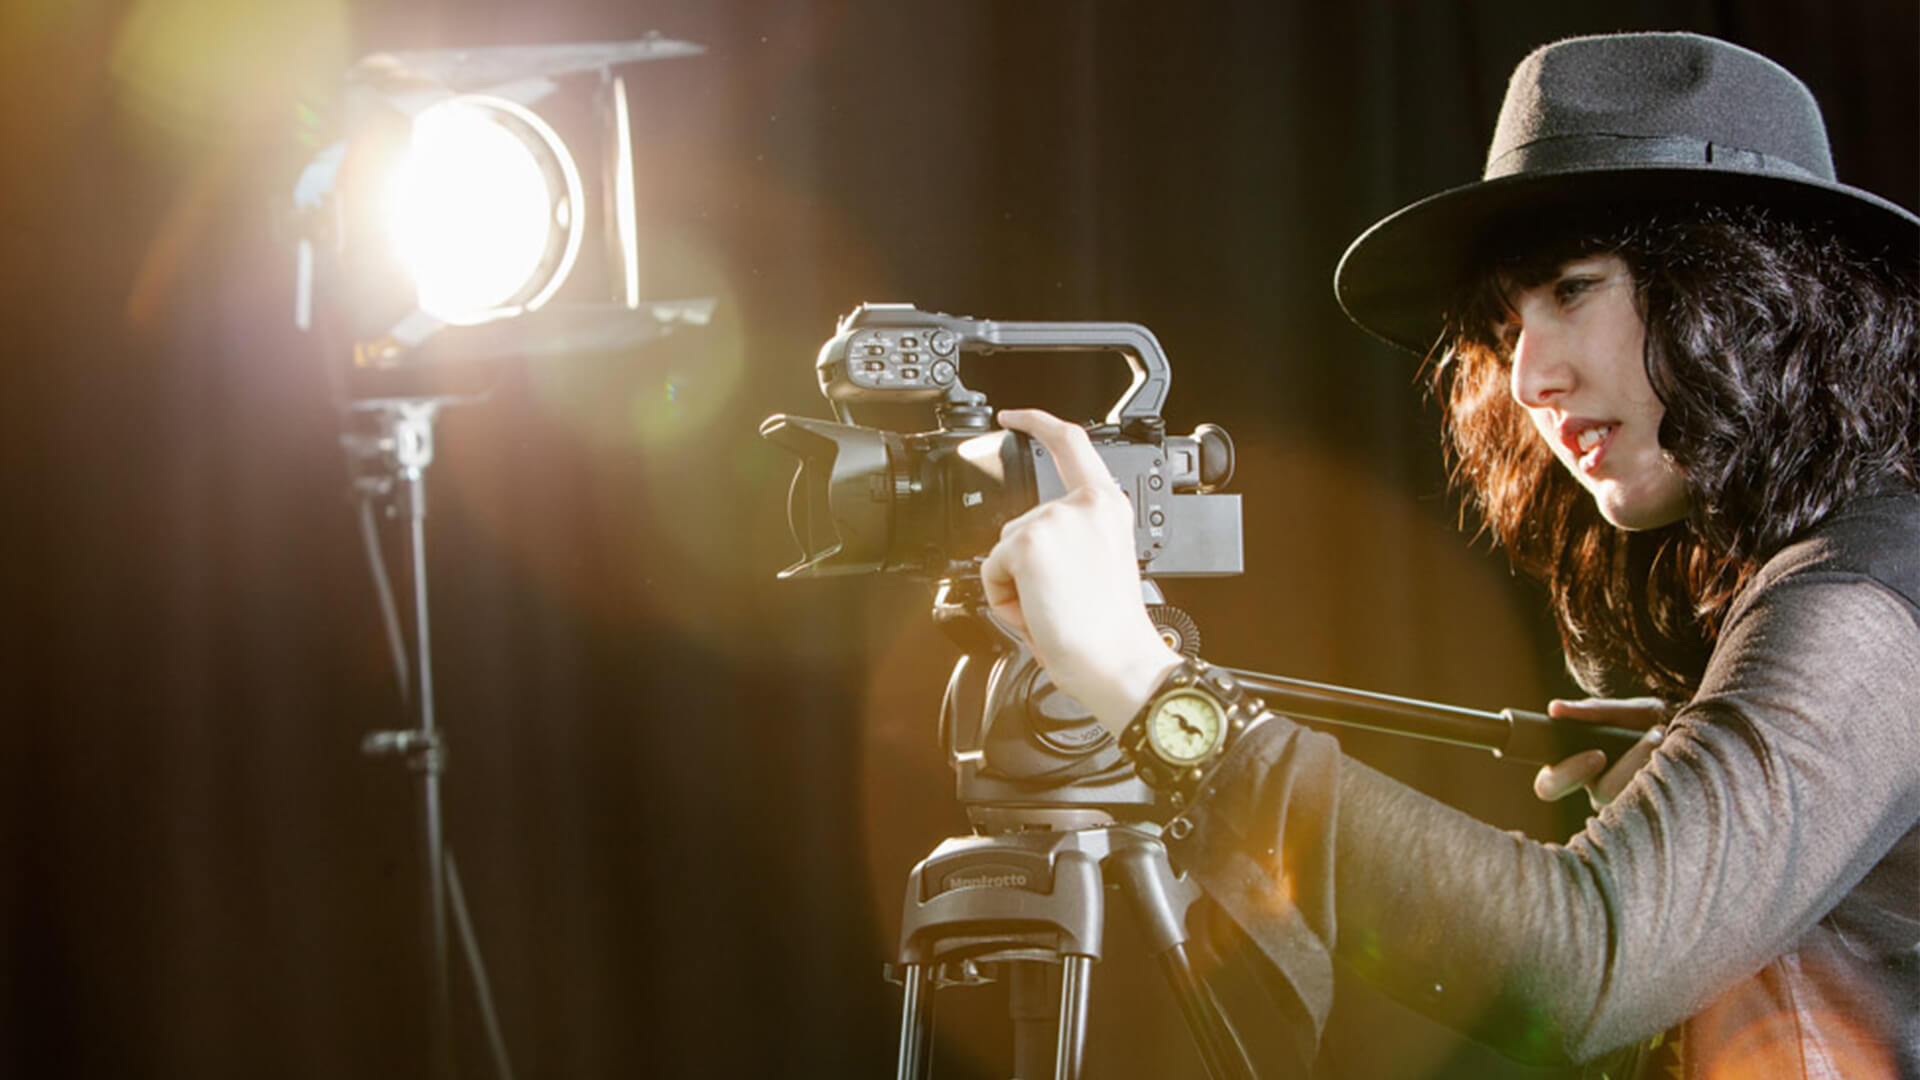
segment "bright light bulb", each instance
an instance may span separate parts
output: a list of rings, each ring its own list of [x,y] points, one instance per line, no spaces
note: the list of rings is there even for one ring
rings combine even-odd
[[[388,226],[399,256],[414,278],[421,310],[450,324],[470,324],[517,313],[526,305],[524,296],[543,267],[569,205],[565,197],[557,198],[535,147],[502,123],[491,108],[454,99],[426,108],[415,118],[410,149],[396,176],[388,206]]]

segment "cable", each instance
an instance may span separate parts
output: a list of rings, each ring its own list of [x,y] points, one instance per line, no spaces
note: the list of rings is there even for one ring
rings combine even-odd
[[[479,1008],[498,1077],[502,1080],[515,1080],[495,1012],[489,983],[468,912],[451,849],[445,854],[445,868],[452,905],[464,952],[467,958]]]
[[[410,666],[390,579],[388,575],[373,513],[371,496],[362,495],[359,500],[359,515],[360,528],[373,579],[403,702],[410,700]]]

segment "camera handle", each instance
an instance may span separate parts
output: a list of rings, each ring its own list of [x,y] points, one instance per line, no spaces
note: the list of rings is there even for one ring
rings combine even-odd
[[[974,339],[980,352],[1008,350],[1084,352],[1110,348],[1124,356],[1133,374],[1132,383],[1111,408],[1106,422],[1118,425],[1159,421],[1171,383],[1170,365],[1157,339],[1147,327],[1133,323],[1007,322],[977,321]]]
[[[856,402],[890,399],[896,402],[941,400],[960,405],[984,405],[984,398],[963,386],[959,368],[963,354],[1005,351],[1044,352],[1120,352],[1133,372],[1133,381],[1108,412],[1109,424],[1158,424],[1170,385],[1170,365],[1158,340],[1148,328],[1137,323],[1005,321],[975,319],[923,311],[905,303],[864,303],[839,321],[834,337],[823,345],[816,366],[823,394],[833,403],[839,422],[852,425],[849,406]]]

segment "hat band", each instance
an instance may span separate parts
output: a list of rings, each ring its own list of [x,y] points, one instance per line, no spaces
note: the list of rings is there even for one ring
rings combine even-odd
[[[1830,181],[1831,176],[1824,176],[1788,160],[1764,153],[1715,143],[1688,136],[1572,135],[1548,137],[1519,146],[1489,161],[1482,179],[1487,180],[1525,173],[1658,166],[1676,166],[1779,175]]]

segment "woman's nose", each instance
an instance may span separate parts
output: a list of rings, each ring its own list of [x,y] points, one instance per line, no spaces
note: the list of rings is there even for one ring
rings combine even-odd
[[[1527,408],[1539,408],[1551,405],[1571,388],[1572,368],[1565,360],[1560,344],[1554,341],[1551,333],[1523,329],[1515,340],[1511,358],[1510,391],[1515,401]]]

